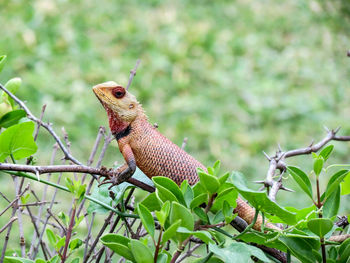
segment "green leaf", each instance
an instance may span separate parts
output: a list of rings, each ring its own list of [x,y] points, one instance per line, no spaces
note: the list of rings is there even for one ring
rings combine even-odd
[[[181,225],[182,226],[187,228],[192,231],[194,227],[194,221],[193,217],[191,213],[187,208],[182,205],[178,203],[174,203],[173,202],[172,207],[170,214],[170,222],[171,224],[175,222],[180,219],[182,220]]]
[[[143,205],[140,202],[137,207],[138,208],[138,212],[140,216],[142,223],[148,233],[154,238],[155,226],[153,217],[149,210]]]
[[[44,259],[38,258],[35,260],[35,263],[46,263],[46,261]]]
[[[164,227],[165,223],[169,213],[170,209],[170,202],[168,201],[164,203],[161,209],[161,211],[155,211],[155,214],[158,220],[162,227]]]
[[[74,194],[75,190],[73,181],[68,177],[66,177],[65,180],[65,184],[67,188],[68,188],[70,192]]]
[[[168,258],[169,258],[167,254],[163,253],[160,253],[158,254],[157,263],[168,263]],[[170,258],[169,261],[170,263]]]
[[[129,244],[129,248],[130,248],[133,254],[134,258],[137,263],[149,263],[153,262],[153,257],[151,252],[149,248],[142,243],[142,242],[138,240],[132,239]]]
[[[75,258],[70,262],[73,263],[79,263],[80,261],[80,259],[81,258],[77,257]]]
[[[348,174],[344,179],[342,183],[341,184],[341,195],[346,195],[350,194],[350,174]]]
[[[27,258],[13,257],[5,256],[3,263],[34,263],[34,261],[33,260],[25,259]]]
[[[200,179],[200,183],[210,194],[214,194],[219,189],[220,185],[220,183],[218,179],[214,176],[199,170],[198,171],[198,175]]]
[[[193,209],[194,213],[199,217],[199,219],[206,223],[210,222],[208,220],[207,214],[203,211],[203,209],[199,207],[198,207],[197,207]]]
[[[162,238],[162,242],[160,243],[164,244],[166,242],[176,234],[176,231],[181,224],[181,219],[180,219],[175,222],[171,224],[171,226],[166,229],[168,230],[165,230]]]
[[[333,228],[333,223],[330,219],[324,218],[313,218],[315,219],[310,219],[307,223],[307,225],[310,231],[322,238],[323,237]]]
[[[34,141],[33,135],[34,127],[34,122],[24,122],[10,127],[0,134],[0,162],[3,162],[8,155],[13,155],[14,159],[18,160],[29,156],[33,154],[37,151],[37,146]]]
[[[55,246],[55,245],[57,241],[56,237],[52,230],[47,228],[46,230],[46,234],[49,242],[51,246]]]
[[[349,173],[349,170],[341,170],[337,172],[330,178],[330,179],[327,185],[326,192],[325,191],[325,195],[326,199],[333,191],[335,191],[340,184]]]
[[[223,214],[222,210],[221,210],[217,212],[214,217],[210,220],[212,224],[217,224],[223,222],[225,220],[225,216]]]
[[[77,238],[76,238],[72,240],[71,240],[69,244],[69,247],[71,251],[76,249],[80,247],[83,243],[81,239]]]
[[[214,173],[213,175],[215,176],[219,176],[218,175],[220,171],[221,162],[218,160],[214,163],[213,167]]]
[[[63,248],[63,247],[65,244],[66,237],[65,236],[61,238],[60,238],[55,245],[55,250],[58,251],[62,248]]]
[[[7,128],[14,125],[18,123],[18,121],[24,117],[26,117],[26,114],[24,110],[15,110],[7,113],[0,118],[0,128]]]
[[[141,202],[146,208],[147,206],[148,210],[152,212],[152,211],[159,210],[161,209],[162,203],[157,196],[155,192],[154,192],[150,194]]]
[[[312,199],[313,199],[313,196],[311,183],[307,175],[301,170],[297,167],[293,166],[287,166],[287,169],[293,178],[298,184],[305,193]]]
[[[251,205],[262,212],[269,214],[273,214],[277,216],[281,219],[286,223],[292,225],[296,224],[296,217],[295,213],[293,213],[280,206],[268,198],[265,192],[255,191],[251,190],[246,186],[244,177],[239,173],[235,172],[233,175],[233,183],[239,192],[244,198],[248,200]]]
[[[170,191],[166,188],[162,186],[158,185],[156,188],[156,193],[158,198],[163,202],[169,201],[172,202],[178,202],[178,201],[175,195]]]
[[[215,199],[211,209],[212,212],[216,212],[221,209],[222,209],[224,201],[228,202],[229,205],[234,208],[237,206],[236,200],[238,196],[238,191],[233,187],[228,187],[230,186],[228,185],[233,186],[232,184],[227,184],[228,189],[227,187],[225,190],[219,192],[218,196]]]
[[[111,190],[108,189],[110,185],[108,184],[99,186],[95,186],[92,191],[91,196],[95,199],[111,206],[115,206],[122,201],[125,192],[129,189],[134,187],[127,183],[123,183],[121,184],[113,187],[112,190],[115,195],[115,199],[112,199],[109,193]],[[94,202],[90,202],[89,205],[87,212],[90,214],[94,212],[100,214],[104,214],[110,211],[106,208]],[[149,195],[151,196],[156,195],[153,193]]]
[[[192,214],[187,208],[180,204],[175,202],[172,203],[172,208],[170,212],[170,224],[176,223],[180,218],[181,222],[180,226],[184,227],[192,231],[194,228],[194,219]],[[178,234],[177,237],[181,241],[185,240],[186,239],[188,235],[182,234]]]
[[[56,255],[52,257],[48,262],[49,263],[59,263],[60,261],[60,259],[58,255]]]
[[[65,225],[67,226],[68,224],[68,218],[65,213],[61,211],[62,212],[59,212],[58,216],[62,221],[64,224]]]
[[[233,210],[234,208],[230,206],[228,202],[226,201],[224,201],[223,204],[223,214],[225,218],[225,222],[228,224],[234,219]]]
[[[340,256],[340,258],[339,263],[348,263],[348,261],[350,257],[350,239],[346,239],[340,246],[338,252]]]
[[[339,209],[340,203],[340,186],[338,186],[334,192],[328,197],[324,203],[323,208],[323,217],[328,218],[330,218],[336,215],[337,215]]]
[[[21,85],[22,81],[21,78],[16,77],[18,78],[13,78],[8,81],[5,85],[5,88],[13,94],[15,94]],[[14,102],[12,98],[5,93],[3,93],[3,95],[8,101],[12,108],[13,110],[14,108]]]
[[[186,228],[182,227],[179,227],[177,230],[178,233],[183,233],[193,235],[198,238],[200,239],[207,244],[212,243],[214,243],[211,236],[209,232],[205,231],[191,231]]]
[[[254,256],[264,262],[271,262],[260,249],[241,242],[234,242],[229,245],[229,246],[221,248],[218,246],[214,244],[210,243],[209,246],[209,250],[215,254],[225,262],[251,262],[251,256]]]
[[[332,152],[334,148],[334,145],[329,145],[323,149],[322,150],[319,155],[320,156],[322,156],[324,160],[324,161],[328,161],[327,160]]]
[[[152,177],[152,182],[153,181],[158,191],[159,190],[160,191],[166,189],[172,193],[176,198],[177,201],[184,205],[186,205],[186,203],[183,194],[180,189],[178,185],[172,180],[166,177],[156,176],[154,177]],[[163,203],[164,202],[167,201],[162,199]]]
[[[323,167],[324,161],[323,157],[318,157],[318,158],[314,160],[314,165],[313,169],[317,177],[318,176],[319,176],[321,172]]]
[[[187,207],[189,207],[192,200],[194,196],[193,190],[192,189],[190,185],[188,184],[187,180],[184,180],[181,184],[181,190],[183,194],[185,201]]]
[[[6,55],[2,55],[1,57],[0,55],[0,72],[3,70],[7,56]]]
[[[196,207],[198,207],[202,204],[204,203],[207,204],[208,202],[208,195],[207,193],[203,193],[199,195],[192,200],[190,204],[190,208],[193,209]]]
[[[254,232],[248,232],[239,237],[241,238],[240,239],[247,243],[251,243],[251,242],[262,245],[265,245],[272,248],[275,248],[282,251],[286,251],[287,249],[285,245],[275,237],[280,234],[277,232],[266,233]]]
[[[20,199],[22,204],[26,204],[29,198],[30,198],[30,194],[26,194],[25,196],[21,196]]]
[[[310,244],[302,238],[293,236],[283,236],[279,237],[279,240],[285,244],[294,256],[304,263],[315,263],[316,259],[313,253],[312,252],[312,248]]]
[[[230,174],[231,173],[227,172],[219,178],[219,181],[220,185],[224,184],[227,180]]]
[[[163,235],[162,237],[161,244],[163,244],[165,243],[175,235],[177,230],[181,223],[181,219],[178,220],[170,225],[170,227],[165,230]]]
[[[168,201],[166,201],[163,205],[161,209],[161,213],[162,211],[166,217],[169,215],[170,207],[170,202]]]
[[[133,254],[129,248],[128,246],[130,242],[130,239],[121,235],[115,234],[107,234],[103,236],[100,238],[102,244],[109,248],[113,251],[126,259],[133,261],[135,261]]]

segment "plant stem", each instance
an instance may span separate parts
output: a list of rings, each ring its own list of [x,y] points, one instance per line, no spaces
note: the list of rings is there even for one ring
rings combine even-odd
[[[316,180],[317,198],[317,206],[319,210],[322,206],[320,195],[319,178],[320,177],[316,176]],[[322,258],[322,262],[325,263],[326,263],[326,251],[325,246],[324,237],[321,237],[320,240],[321,244]],[[322,214],[321,210],[318,214],[318,217],[321,218],[322,218]]]
[[[62,256],[62,262],[64,263],[66,261],[67,257],[68,246],[69,244],[73,229],[74,225],[76,209],[76,205],[77,201],[76,199],[74,202],[72,211],[70,221],[69,228],[68,226],[66,237],[64,250]]]
[[[159,233],[159,235],[158,240],[155,251],[154,258],[154,263],[158,262],[157,261],[157,258],[159,253],[160,245],[163,231],[162,226]]]
[[[327,262],[326,257],[326,252],[324,238],[322,238],[324,237],[320,238],[321,244],[322,258],[322,262],[325,263]]]
[[[319,179],[318,175],[317,177],[316,175],[316,182],[317,198],[317,207],[320,209],[322,206],[320,195]],[[320,218],[322,218],[322,215],[323,214],[318,214],[321,215]]]

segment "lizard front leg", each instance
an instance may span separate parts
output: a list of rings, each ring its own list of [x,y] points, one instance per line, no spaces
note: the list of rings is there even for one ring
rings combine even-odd
[[[131,148],[129,144],[125,144],[121,150],[121,152],[126,162],[126,163],[116,169],[113,176],[110,176],[106,177],[100,185],[105,184],[111,183],[112,184],[109,188],[109,189],[113,187],[115,185],[117,185],[128,180],[134,173],[136,169],[136,163],[134,155]]]

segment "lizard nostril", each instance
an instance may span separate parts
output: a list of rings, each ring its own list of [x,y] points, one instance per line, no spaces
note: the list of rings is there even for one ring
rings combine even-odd
[[[129,105],[129,109],[131,109],[135,107],[133,106],[135,105],[131,104]]]

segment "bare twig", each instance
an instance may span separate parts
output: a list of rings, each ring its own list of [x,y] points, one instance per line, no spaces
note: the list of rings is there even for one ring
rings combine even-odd
[[[195,244],[192,248],[188,249],[186,253],[181,257],[179,259],[177,262],[178,263],[182,262],[182,261],[188,257],[192,256],[194,251],[202,245],[203,244],[197,243],[199,244]]]
[[[107,169],[103,167],[101,168],[96,168],[90,167],[83,165],[58,165],[38,166],[24,165],[20,164],[0,163],[0,170],[17,171],[27,172],[35,174],[37,173],[42,174],[50,173],[71,172],[82,173],[86,173],[104,176],[108,176],[113,177],[115,172],[111,169]],[[131,178],[126,181],[142,189],[150,192],[154,192],[154,187],[151,186],[133,178]]]
[[[0,234],[11,224],[16,220],[17,220],[17,219],[16,215],[15,217],[12,217],[8,223],[3,226],[0,230]]]
[[[134,69],[133,68],[130,72],[130,75],[129,80],[127,85],[126,90],[128,90],[131,84],[133,79],[136,74],[136,71],[141,61],[139,58],[136,62]]]
[[[39,122],[37,123],[37,127],[35,131],[34,140],[35,141],[36,141],[39,131],[42,121],[46,108],[46,104],[45,103],[42,107],[42,110],[39,118]]]

